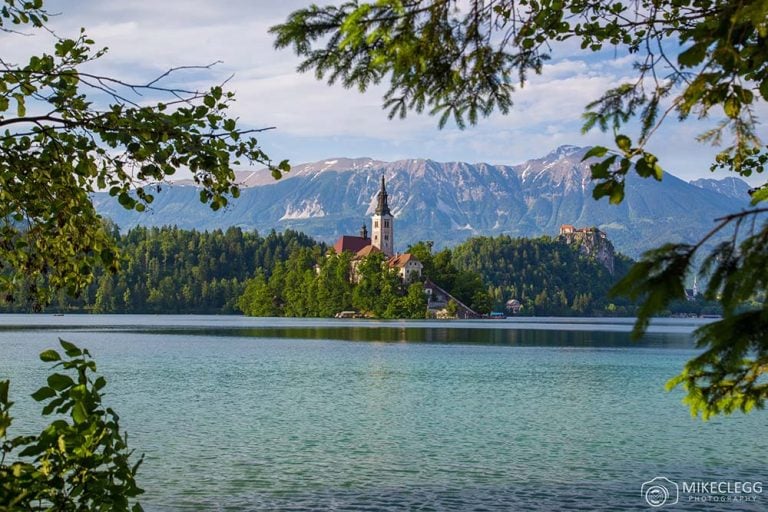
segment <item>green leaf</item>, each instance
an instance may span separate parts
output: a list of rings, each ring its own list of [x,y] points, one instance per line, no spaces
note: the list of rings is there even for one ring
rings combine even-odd
[[[31,395],[34,400],[39,402],[55,396],[56,396],[56,392],[53,388],[47,387],[42,387],[35,392]]]
[[[8,402],[9,382],[8,380],[2,380],[4,381],[0,381],[0,404],[5,404]]]
[[[756,205],[763,201],[768,200],[768,186],[764,186],[759,188],[752,193],[751,198],[751,205]]]
[[[97,392],[98,391],[105,387],[107,382],[106,383],[106,379],[102,376],[99,376],[94,382],[94,388]]]
[[[654,178],[658,181],[661,181],[663,177],[663,170],[659,164],[654,164],[653,167],[654,174]]]
[[[61,358],[57,351],[52,349],[48,349],[41,353],[39,357],[40,357],[41,361],[46,362],[51,362],[61,360]]]
[[[760,93],[764,100],[768,101],[768,78],[765,78],[760,84],[759,89]]]
[[[623,151],[628,152],[631,148],[631,140],[627,135],[618,134],[615,140],[617,147]]]
[[[60,397],[50,401],[43,409],[41,413],[45,416],[50,415],[58,407],[62,405],[65,401],[65,397]]]
[[[602,157],[607,153],[608,149],[607,147],[599,146],[594,146],[587,151],[582,159],[582,162],[590,158],[595,157]]]
[[[683,67],[694,67],[701,63],[705,58],[707,51],[707,45],[704,43],[698,43],[693,45],[678,55],[678,63]]]
[[[75,423],[78,424],[84,423],[88,419],[88,415],[83,402],[77,401],[72,410],[72,417]]]
[[[70,357],[78,357],[82,355],[82,351],[75,345],[62,339],[58,339],[67,356]]]
[[[66,375],[58,373],[54,373],[48,377],[47,382],[50,387],[57,391],[61,391],[75,384],[72,378]]]
[[[617,185],[613,187],[610,193],[609,199],[609,203],[614,205],[618,205],[623,201],[624,197],[624,184],[623,182],[617,183]]]
[[[26,113],[25,99],[23,94],[19,93],[12,94],[16,100],[17,104],[17,117],[25,117]]]
[[[738,99],[734,96],[730,96],[724,101],[723,109],[726,115],[731,118],[737,118],[740,112],[741,105]]]

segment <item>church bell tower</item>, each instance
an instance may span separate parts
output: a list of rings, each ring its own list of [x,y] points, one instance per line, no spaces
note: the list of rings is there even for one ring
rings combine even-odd
[[[372,218],[372,245],[378,248],[387,256],[392,256],[394,253],[394,241],[393,218],[388,205],[388,196],[385,186],[385,179],[382,174],[381,181],[381,186],[377,198],[377,207]]]

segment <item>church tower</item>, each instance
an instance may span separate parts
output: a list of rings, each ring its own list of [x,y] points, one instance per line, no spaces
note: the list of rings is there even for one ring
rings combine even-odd
[[[377,197],[377,207],[372,218],[372,239],[371,244],[381,250],[387,256],[392,256],[394,253],[394,241],[393,218],[388,205],[388,195],[386,191],[384,175],[381,176],[381,187]]]

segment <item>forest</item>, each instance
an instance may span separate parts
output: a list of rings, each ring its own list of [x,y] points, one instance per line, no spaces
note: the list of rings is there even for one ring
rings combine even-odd
[[[96,265],[93,281],[76,299],[60,291],[45,312],[230,314],[241,313],[257,316],[330,317],[341,311],[356,310],[378,318],[424,318],[425,298],[414,283],[402,283],[395,271],[387,267],[379,254],[357,263],[358,279],[352,277],[349,254],[329,255],[328,246],[296,231],[272,232],[265,235],[236,228],[201,232],[170,227],[156,228],[137,227],[121,234],[114,224],[107,227],[120,252],[120,272],[116,275]],[[433,281],[479,313],[504,312],[508,301],[515,298],[522,306],[521,315],[631,315],[635,309],[628,301],[607,296],[609,288],[629,269],[630,259],[617,254],[614,274],[563,241],[547,237],[533,239],[501,237],[477,237],[451,248],[435,250],[429,242],[419,242],[406,249],[424,264],[423,277]],[[29,312],[29,304],[22,295],[2,306],[3,312]]]
[[[582,254],[575,245],[570,245],[559,239],[545,236],[533,239],[517,238],[502,235],[497,237],[477,237],[455,247],[452,253],[452,261],[457,267],[471,270],[480,274],[487,287],[490,298],[495,308],[499,308],[506,300],[513,298],[518,300],[527,314],[554,315],[627,316],[634,312],[634,306],[625,299],[609,296],[609,291],[616,281],[626,273],[633,261],[619,253],[614,256],[614,270],[613,275],[599,262]]]
[[[284,261],[299,248],[310,248],[322,255],[326,246],[300,233],[288,230],[281,233],[271,232],[265,236],[255,232],[246,232],[236,227],[208,232],[179,229],[175,227],[150,228],[136,227],[121,235],[116,226],[112,225],[107,228],[120,252],[120,273],[114,274],[97,264],[94,269],[94,279],[76,299],[61,290],[45,311],[52,312],[129,313],[187,313],[210,314],[237,313],[235,305],[244,288],[245,281],[254,275],[255,269],[272,269],[277,262]],[[4,311],[29,312],[31,298],[20,295],[11,302],[7,300],[2,307]],[[20,286],[22,291],[30,287]]]

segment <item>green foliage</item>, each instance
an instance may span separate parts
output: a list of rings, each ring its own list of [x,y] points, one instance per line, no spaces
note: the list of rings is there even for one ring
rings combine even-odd
[[[340,311],[352,309],[352,285],[350,277],[350,264],[351,258],[349,254],[323,256],[323,251],[304,248],[296,248],[286,255],[285,261],[276,263],[270,274],[259,271],[253,278],[246,281],[244,294],[240,297],[237,304],[239,309],[249,316],[331,317]]]
[[[471,239],[452,249],[452,260],[456,267],[479,274],[488,288],[486,296],[491,298],[492,310],[504,311],[506,300],[517,299],[523,306],[523,313],[529,315],[630,315],[634,307],[626,301],[619,301],[610,308],[608,291],[617,279],[600,263],[581,254],[578,248],[559,240],[546,237],[536,239],[514,238],[504,235],[497,237],[479,237]],[[628,270],[630,260],[618,254],[615,258],[615,276],[621,276]]]
[[[457,316],[458,310],[458,306],[457,302],[453,299],[450,299],[447,304],[445,310],[446,308],[446,313],[449,317],[454,318]]]
[[[273,165],[248,130],[241,129],[226,113],[235,96],[218,85],[199,92],[165,85],[178,67],[146,83],[131,83],[87,72],[91,62],[104,56],[107,50],[94,48],[94,42],[82,30],[76,39],[54,38],[51,52],[30,56],[27,62],[17,65],[3,59],[0,70],[0,156],[0,268],[6,271],[0,278],[0,292],[14,299],[22,292],[37,307],[49,302],[52,291],[63,289],[76,296],[92,281],[93,270],[99,262],[115,273],[121,261],[91,202],[92,192],[106,189],[124,208],[142,211],[154,200],[147,183],[160,182],[181,168],[188,169],[201,189],[200,199],[216,211],[239,193],[232,167],[244,163],[260,163],[271,168],[276,178],[290,169],[286,161]],[[16,27],[27,26],[44,35],[47,16],[40,1],[4,0],[0,15],[0,29],[15,33]]]
[[[729,414],[737,410],[747,412],[755,407],[763,408],[768,397],[768,385],[764,380],[768,369],[768,302],[765,297],[768,286],[768,224],[764,216],[768,208],[755,208],[720,219],[718,225],[695,245],[670,244],[646,253],[628,275],[616,285],[615,291],[643,301],[634,330],[636,337],[643,334],[652,316],[664,310],[672,300],[682,298],[684,291],[683,278],[694,270],[693,262],[707,240],[726,228],[733,227],[732,238],[716,246],[706,257],[699,273],[699,279],[707,283],[704,293],[705,298],[718,301],[722,308],[722,319],[700,328],[695,333],[698,346],[706,350],[700,355],[688,362],[681,374],[669,381],[668,387],[682,386],[687,392],[685,402],[689,404],[692,414],[707,419],[716,414]],[[762,213],[762,227],[756,226]]]
[[[381,253],[374,253],[360,260],[356,267],[357,281],[354,287],[352,299],[353,307],[361,311],[371,314],[376,317],[387,318],[394,314],[396,308],[391,307],[401,293],[401,282],[396,270],[388,267],[386,263],[386,257]]]
[[[598,2],[539,0],[473,2],[459,9],[453,0],[382,0],[375,2],[348,1],[338,6],[314,6],[294,12],[285,23],[272,28],[278,48],[291,46],[304,59],[299,70],[314,70],[318,78],[364,89],[385,80],[390,84],[383,101],[391,116],[404,116],[408,110],[438,114],[441,128],[451,116],[460,128],[497,109],[506,114],[512,103],[513,77],[523,85],[529,72],[538,72],[559,41],[576,41],[586,53],[600,51],[607,45],[637,57],[632,79],[609,90],[586,107],[583,130],[613,131],[615,148],[594,147],[586,157],[600,159],[592,164],[595,199],[606,197],[612,205],[623,201],[628,172],[660,180],[663,173],[657,157],[645,149],[654,132],[674,114],[680,121],[693,116],[703,119],[717,114],[716,124],[697,139],[718,146],[727,134],[730,139],[711,167],[750,176],[763,172],[768,159],[756,133],[755,109],[768,100],[768,4],[764,1],[697,0],[624,2],[617,0]],[[616,290],[644,301],[634,333],[642,334],[651,315],[661,312],[682,295],[683,284],[697,258],[705,260],[713,276],[706,298],[722,302],[723,321],[699,331],[697,337],[707,356],[690,362],[677,384],[684,384],[694,413],[714,414],[761,405],[764,398],[765,348],[766,280],[768,224],[758,227],[764,207],[726,217],[696,245],[667,245],[648,253]],[[735,224],[735,237],[706,255],[705,243],[716,233]],[[545,288],[533,298],[533,305],[565,301]],[[753,207],[768,199],[768,182],[752,191]],[[738,311],[745,301],[755,304],[762,314],[746,315]],[[639,133],[632,137],[622,131],[634,120],[639,120]],[[700,372],[726,361],[728,371]],[[751,220],[752,230],[739,229],[745,219]],[[579,309],[585,309],[585,296],[578,297]],[[738,329],[717,328],[736,324],[741,321]],[[754,359],[739,359],[746,354],[754,354]],[[729,389],[724,395],[711,390]]]
[[[393,84],[383,98],[390,117],[404,117],[410,108],[420,112],[426,108],[433,114],[439,113],[441,127],[452,117],[462,128],[468,120],[474,124],[480,115],[487,115],[496,108],[506,113],[511,105],[513,71],[519,64],[521,81],[528,68],[540,69],[542,60],[529,51],[525,57],[512,57],[490,47],[485,38],[484,27],[488,22],[487,16],[466,16],[461,23],[456,22],[451,2],[387,1],[369,3],[346,2],[340,6],[319,7],[314,5],[293,13],[287,22],[271,29],[276,36],[276,48],[293,46],[297,53],[306,57],[299,70],[305,71],[313,69],[319,79],[327,77],[329,84],[339,81],[346,87],[356,87],[362,91],[386,78]],[[314,48],[315,43],[325,43],[325,48]]]
[[[477,269],[465,267],[456,264],[453,250],[447,248],[433,254],[431,243],[419,242],[409,247],[408,252],[414,255],[423,265],[423,274],[439,286],[475,311],[481,314],[488,314],[491,309],[491,299],[487,293],[483,278]]]
[[[645,0],[631,4],[617,0],[598,2],[539,0],[475,2],[460,10],[452,0],[382,0],[375,2],[351,2],[325,7],[312,6],[293,12],[285,22],[272,28],[277,48],[292,47],[303,59],[300,71],[315,70],[316,77],[363,90],[386,79],[390,84],[383,101],[391,116],[405,116],[408,110],[438,114],[441,128],[451,118],[462,128],[497,109],[506,114],[511,108],[515,82],[523,86],[530,72],[539,73],[560,41],[577,41],[585,52],[598,52],[608,45],[637,56],[635,79],[611,89],[587,107],[584,129],[615,130],[618,153],[629,160],[639,158],[634,165],[637,173],[659,175],[661,171],[642,148],[658,127],[673,111],[681,120],[693,115],[703,119],[718,106],[726,118],[699,138],[718,144],[727,130],[733,133],[733,143],[720,154],[734,157],[737,172],[744,154],[756,145],[754,104],[768,99],[768,24],[768,6],[761,0],[738,2],[720,0],[664,2]],[[632,148],[629,136],[617,132],[635,117],[641,121],[638,148]],[[603,186],[603,193],[617,202],[627,169],[612,176],[615,187]]]
[[[304,235],[290,230],[283,233],[271,232],[265,236],[235,228],[205,232],[182,230],[174,227],[152,228],[135,228],[120,236],[115,227],[106,226],[121,256],[121,270],[118,276],[99,266],[93,269],[94,279],[84,290],[79,298],[73,298],[62,292],[55,296],[46,311],[109,313],[232,313],[236,311],[236,303],[245,288],[245,281],[254,274],[254,268],[270,275],[276,264],[300,247],[323,249],[323,245]],[[17,301],[0,306],[0,311],[26,311],[30,307],[22,294]],[[23,284],[25,279],[16,277]]]
[[[243,294],[237,299],[237,308],[249,316],[278,316],[280,312],[280,305],[277,303],[276,298],[269,286],[263,270],[258,269],[254,277],[248,280]]]
[[[707,348],[703,353],[687,363],[683,371],[667,383],[667,390],[681,385],[687,393],[684,402],[688,404],[693,417],[700,414],[705,421],[716,414],[730,414],[736,411],[748,412],[754,408],[763,409],[768,395],[768,384],[765,379],[768,363],[768,314],[764,308],[725,315],[723,319],[700,328],[697,333],[698,345]]]
[[[40,434],[10,438],[7,432],[12,423],[10,412],[13,402],[9,401],[9,382],[0,380],[0,510],[34,510],[80,511],[84,510],[137,511],[143,510],[138,503],[130,504],[142,491],[136,484],[135,475],[143,459],[131,462],[132,451],[127,447],[127,435],[121,434],[118,414],[101,402],[106,381],[103,376],[95,376],[96,366],[88,351],[63,340],[59,340],[65,356],[54,350],[46,350],[39,356],[43,362],[56,362],[53,368],[60,368],[66,373],[51,373],[46,384],[32,395],[35,400],[44,404],[41,414],[54,419]]]
[[[245,291],[237,303],[240,310],[251,316],[326,317],[330,317],[342,311],[357,310],[367,315],[382,318],[424,318],[426,314],[426,300],[421,283],[403,283],[396,270],[388,266],[382,253],[375,253],[353,262],[351,254],[347,252],[322,256],[320,252],[299,248],[290,254],[286,262],[277,264],[269,277],[261,271],[246,282]]]

